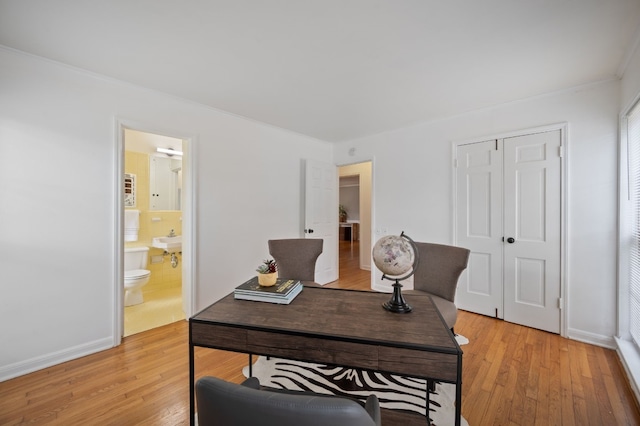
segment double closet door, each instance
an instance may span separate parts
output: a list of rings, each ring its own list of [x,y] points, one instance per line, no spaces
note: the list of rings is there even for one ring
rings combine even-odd
[[[455,304],[461,309],[556,333],[560,333],[561,284],[561,129],[456,146],[455,222],[456,230],[455,244],[471,250],[468,268],[460,279]]]

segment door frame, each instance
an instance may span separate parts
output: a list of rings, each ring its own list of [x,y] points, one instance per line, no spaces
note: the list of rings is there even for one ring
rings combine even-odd
[[[117,346],[121,343],[124,332],[124,291],[123,287],[124,265],[124,193],[122,179],[124,172],[124,157],[125,149],[124,130],[128,129],[178,138],[183,141],[183,179],[182,232],[183,237],[182,280],[182,300],[185,317],[189,318],[195,311],[196,243],[197,234],[196,229],[196,189],[196,175],[197,137],[188,132],[169,129],[155,124],[141,123],[117,117],[114,118],[115,136],[114,194],[114,225],[115,233],[113,241],[114,264],[113,301],[114,311],[112,327],[113,345]]]
[[[569,148],[569,125],[567,121],[547,125],[522,129],[463,140],[451,141],[451,165],[452,187],[451,191],[452,215],[456,214],[458,208],[456,197],[456,191],[458,185],[455,160],[458,146],[481,142],[489,140],[510,138],[535,133],[539,133],[559,130],[561,139],[560,168],[560,256],[560,336],[567,337],[568,330],[569,302],[568,298],[569,290],[568,285],[570,272],[568,267],[567,256],[568,251],[567,224],[569,200],[570,195],[568,190],[569,164],[568,158]],[[458,238],[455,219],[452,224],[452,240],[455,244]],[[504,285],[501,290],[504,292]]]

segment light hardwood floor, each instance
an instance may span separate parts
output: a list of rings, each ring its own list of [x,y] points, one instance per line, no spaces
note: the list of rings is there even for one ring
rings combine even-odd
[[[502,425],[640,425],[640,411],[614,351],[562,338],[556,335],[461,311],[455,330],[469,338],[470,344],[463,346],[463,400],[462,413],[471,426]],[[188,423],[189,399],[188,372],[188,325],[185,320],[127,337],[118,347],[0,383],[0,425],[37,424],[76,425],[179,425]],[[246,355],[201,348],[196,348],[196,376],[212,375],[239,383],[243,378],[241,369],[247,362]],[[348,263],[357,261],[341,251],[341,279],[329,287],[369,288],[369,272],[350,268]]]

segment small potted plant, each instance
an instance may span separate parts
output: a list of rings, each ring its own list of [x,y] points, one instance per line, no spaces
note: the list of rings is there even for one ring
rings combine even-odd
[[[256,270],[258,273],[258,281],[259,285],[264,286],[271,286],[275,285],[278,277],[277,270],[277,264],[274,260],[270,259],[266,259]]]
[[[342,222],[346,222],[347,218],[347,212],[345,208],[341,203],[339,206],[339,222],[344,223]]]

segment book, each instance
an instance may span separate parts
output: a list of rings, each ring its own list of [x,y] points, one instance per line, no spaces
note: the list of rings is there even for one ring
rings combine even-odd
[[[257,277],[254,277],[234,289],[234,299],[261,301],[275,303],[288,304],[299,294],[303,287],[302,283],[298,280],[278,279],[275,285],[266,287],[259,285]]]
[[[234,294],[234,298],[240,300],[246,300],[253,301],[266,302],[278,304],[290,304],[302,290],[303,286],[298,284],[292,292],[290,292],[288,297],[273,297],[268,295],[252,294],[244,293]]]
[[[275,285],[271,286],[261,286],[258,281],[258,277],[255,276],[235,288],[234,292],[238,293],[267,295],[271,295],[275,297],[287,297],[297,286],[302,284],[297,280],[278,278]]]

